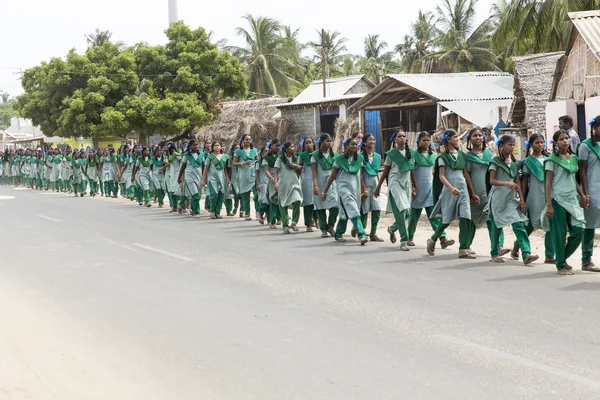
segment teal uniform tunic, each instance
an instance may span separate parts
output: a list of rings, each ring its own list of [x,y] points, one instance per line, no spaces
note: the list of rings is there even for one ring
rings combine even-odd
[[[282,155],[277,160],[275,164],[275,168],[278,169],[278,193],[279,205],[282,207],[287,207],[297,202],[302,202],[302,190],[300,180],[295,170],[284,163],[284,156],[287,160],[287,164],[293,161],[284,155]]]

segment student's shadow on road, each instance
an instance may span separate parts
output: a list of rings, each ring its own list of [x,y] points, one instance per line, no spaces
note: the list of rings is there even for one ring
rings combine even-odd
[[[600,282],[581,282],[558,290],[565,291],[600,291]]]
[[[539,272],[527,274],[523,274],[504,277],[500,278],[489,279],[486,281],[491,282],[516,281],[526,280],[547,279],[558,278],[557,272],[553,271],[542,271],[544,272]]]

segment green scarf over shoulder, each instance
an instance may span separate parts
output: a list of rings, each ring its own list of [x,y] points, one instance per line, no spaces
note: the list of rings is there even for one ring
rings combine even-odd
[[[595,146],[591,138],[589,138],[585,140],[581,143],[587,145],[598,158],[600,159],[600,144],[596,143]]]
[[[476,163],[485,165],[489,165],[493,157],[493,155],[491,151],[487,149],[486,149],[482,152],[482,156],[480,157],[476,154],[471,151],[466,154],[466,160],[469,161]]]
[[[545,173],[543,165],[539,162],[537,158],[533,156],[528,156],[523,162],[524,166],[525,164],[531,172],[539,181],[544,182],[545,180]]]
[[[458,158],[454,159],[449,152],[445,152],[440,153],[439,158],[443,159],[447,167],[455,170],[459,170],[465,169],[466,165],[466,157],[465,153],[459,150],[457,153],[457,157]]]
[[[256,158],[257,154],[257,150],[253,147],[247,155],[245,150],[241,148],[239,148],[235,151],[234,155],[238,157],[242,162],[248,161],[252,161]]]
[[[502,158],[498,156],[492,158],[491,163],[495,165],[503,170],[513,178],[514,178],[518,175],[519,167],[519,163],[515,161],[511,163],[511,165],[510,166],[506,164]]]
[[[263,160],[266,161],[270,168],[274,168],[275,166],[276,161],[278,157],[277,154],[275,154],[267,153],[264,157],[263,155]]]
[[[323,155],[317,150],[317,151],[313,152],[312,155],[316,160],[323,170],[331,170],[333,167],[334,162],[336,156],[327,158]]]
[[[311,153],[307,152],[298,152],[297,154],[299,158],[300,159],[302,160],[302,164],[305,166],[310,166],[311,164]]]
[[[412,157],[417,165],[423,167],[429,167],[434,165],[437,158],[437,154],[433,152],[430,154],[425,155],[416,149],[411,149],[410,148]]]
[[[201,167],[204,159],[204,153],[198,153],[198,157],[195,159],[191,153],[185,151],[184,155],[187,160],[192,166],[196,168]]]
[[[413,158],[407,159],[398,149],[392,149],[385,153],[401,170],[405,172],[409,171],[414,170],[415,161]],[[405,151],[410,151],[409,149],[405,148]]]
[[[213,154],[212,153],[208,155],[208,159],[210,160],[212,166],[214,166],[218,171],[223,170],[229,158],[228,155],[223,154],[220,160]]]
[[[571,173],[575,173],[579,171],[578,163],[578,157],[572,154],[570,156],[570,160],[567,160],[553,153],[545,162],[553,162],[558,165],[562,167]]]
[[[378,153],[374,152],[372,161],[370,161],[365,157],[363,153],[360,154],[363,155],[363,167],[368,176],[378,176],[379,171],[381,167],[381,162],[382,158],[381,157]]]
[[[351,174],[357,174],[363,166],[363,158],[361,154],[358,154],[358,157],[355,159],[354,157],[350,157],[350,159],[346,158],[345,154],[343,153],[337,155],[334,159],[337,163],[340,168],[341,169]]]

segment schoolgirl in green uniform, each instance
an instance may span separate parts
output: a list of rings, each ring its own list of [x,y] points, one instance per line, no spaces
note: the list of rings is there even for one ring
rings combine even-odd
[[[154,150],[154,153],[151,157],[151,177],[152,185],[154,189],[154,195],[158,203],[158,207],[162,208],[164,204],[165,193],[166,189],[166,182],[165,175],[166,167],[165,158],[161,147],[157,146]]]
[[[250,213],[250,194],[255,184],[255,163],[257,160],[257,152],[252,143],[252,137],[248,134],[244,134],[240,139],[240,148],[237,149],[234,156],[233,166],[237,168],[237,175],[240,195],[241,197],[242,209],[245,220],[249,221],[252,220]]]
[[[256,216],[258,223],[264,226],[265,218],[268,218],[268,200],[267,195],[268,179],[263,168],[262,169],[263,157],[268,153],[268,148],[265,144],[259,151],[255,169],[256,171],[256,181],[255,186],[257,194],[257,201]]]
[[[407,145],[406,134],[403,130],[399,130],[390,138],[395,144],[395,148],[390,149],[386,154],[383,172],[379,179],[374,195],[379,197],[381,187],[386,180],[388,183],[388,209],[394,214],[394,223],[387,229],[392,243],[396,242],[395,232],[400,231],[400,249],[403,251],[409,251],[408,243],[409,237],[407,223],[410,208],[412,196],[416,195],[416,189],[414,171],[414,159],[410,150]]]
[[[313,227],[315,226],[316,216],[314,208],[312,173],[312,162],[311,160],[312,154],[315,150],[314,138],[308,137],[301,141],[299,145],[301,152],[298,152],[299,163],[302,167],[301,177],[302,197],[302,202],[304,222],[307,232],[313,232]]]
[[[72,159],[71,163],[72,169],[73,189],[75,197],[83,197],[84,195],[82,188],[83,175],[82,166],[82,161],[79,157],[79,151],[74,151],[72,155]]]
[[[315,209],[319,223],[319,227],[322,233],[320,237],[327,238],[328,234],[335,238],[335,225],[340,211],[339,206],[337,184],[334,179],[324,201],[321,190],[326,186],[333,171],[333,168],[335,155],[332,149],[333,142],[331,136],[324,132],[317,140],[318,149],[314,151],[311,158],[312,168],[313,198]]]
[[[322,194],[321,200],[326,201],[328,197],[328,191],[336,180],[339,197],[340,216],[335,233],[335,240],[338,242],[346,242],[342,235],[346,232],[347,226],[347,220],[351,221],[355,229],[361,245],[365,245],[368,241],[364,231],[360,217],[361,198],[366,194],[366,188],[362,186],[362,181],[360,177],[361,170],[363,166],[363,160],[362,156],[358,151],[358,143],[356,139],[350,138],[346,143],[344,153],[337,155],[334,159],[333,169]]]
[[[140,206],[143,205],[147,207],[151,207],[150,198],[150,172],[151,162],[149,148],[145,146],[142,149],[142,154],[137,160],[136,165],[132,173],[132,182],[137,182],[139,190],[141,190],[142,194],[143,204],[140,200],[138,202]],[[138,197],[139,200],[139,194]]]
[[[589,204],[589,199],[581,189],[575,178],[579,170],[577,156],[571,153],[569,132],[560,130],[553,135],[553,151],[544,164],[545,171],[546,205],[542,220],[542,226],[546,232],[550,232],[556,256],[556,265],[559,275],[573,275],[572,268],[566,261],[576,250],[582,242],[586,222],[584,210]],[[567,231],[569,235],[567,240]]]
[[[208,157],[212,152],[212,147],[213,141],[210,139],[206,139],[202,147],[203,153],[203,159],[206,163],[206,161]],[[204,188],[204,186],[201,186],[201,198],[203,194],[204,194],[205,198],[204,205],[204,209],[208,212],[210,212],[210,193],[204,193]]]
[[[275,166],[280,150],[280,142],[278,138],[275,138],[268,142],[266,147],[268,151],[262,158],[261,166],[265,175],[267,180],[266,187],[266,196],[268,212],[267,220],[271,229],[276,229],[277,218],[279,205],[278,197],[278,193],[275,186],[276,181],[274,172]]]
[[[5,179],[5,154],[4,152],[0,151],[0,185],[5,185],[6,182]]]
[[[302,190],[299,176],[303,168],[299,165],[294,143],[287,141],[280,148],[282,153],[277,159],[274,170],[274,185],[278,195],[283,231],[284,234],[289,234],[291,229],[296,232],[298,231],[297,224],[300,217],[300,209],[302,201]],[[292,217],[290,225],[289,208],[292,208]]]
[[[516,237],[518,245],[522,251],[523,264],[529,265],[540,257],[531,254],[531,248],[529,238],[525,228],[525,223],[528,219],[524,212],[526,208],[524,197],[521,191],[519,171],[520,166],[513,155],[515,143],[515,138],[510,135],[503,135],[497,142],[499,155],[491,159],[489,170],[489,178],[491,189],[488,195],[488,204],[486,208],[490,216],[491,248],[490,254],[493,262],[504,262],[499,253],[499,247],[500,231],[507,226],[511,226]]]
[[[98,194],[99,176],[99,162],[97,156],[97,152],[92,149],[89,154],[85,169],[85,174],[88,180],[90,187],[90,196],[94,197]]]
[[[191,216],[200,218],[200,200],[203,162],[204,152],[199,152],[197,141],[193,139],[188,142],[185,150],[181,167],[178,177],[178,181],[183,187],[183,196],[180,202],[180,210],[185,207],[185,201],[188,200],[190,204],[190,212]]]
[[[425,209],[426,214],[434,232],[441,223],[441,219],[430,216],[433,206],[433,171],[437,155],[433,150],[431,146],[431,136],[429,132],[421,132],[418,136],[416,149],[411,149],[411,155],[415,162],[414,177],[415,177],[416,189],[415,195],[412,200],[408,224],[408,246],[415,246],[414,237],[423,209]],[[453,240],[447,240],[445,231],[440,238],[440,242],[447,247],[455,243]]]
[[[469,247],[471,210],[469,199],[474,193],[466,172],[466,155],[459,148],[459,139],[456,131],[449,129],[443,133],[442,138],[445,149],[436,160],[434,171],[433,193],[434,201],[434,206],[429,217],[441,218],[441,222],[427,243],[427,251],[430,256],[435,255],[436,242],[440,240],[447,227],[455,220],[459,220],[459,258],[471,259],[476,257],[466,251]],[[448,247],[442,243],[442,248]]]
[[[583,193],[587,196],[589,203],[588,207],[584,211],[586,224],[582,241],[582,270],[593,272],[600,272],[600,267],[596,266],[592,261],[595,233],[595,229],[600,227],[600,146],[600,115],[588,122],[591,128],[590,137],[582,142],[578,150],[581,187]]]
[[[88,181],[86,173],[85,175],[85,170],[87,166],[87,154],[86,150],[81,149],[79,157],[82,174],[82,186],[81,184],[82,194],[85,196],[87,193],[88,185]]]
[[[373,134],[367,133],[361,141],[357,138],[362,148],[363,166],[361,173],[362,184],[366,189],[368,195],[361,200],[361,222],[364,229],[367,225],[369,212],[371,213],[371,226],[369,236],[371,242],[383,242],[383,240],[377,236],[377,228],[381,213],[381,207],[380,200],[374,194],[378,184],[379,171],[381,167],[381,156],[375,150],[376,140]],[[356,230],[353,228],[351,232],[353,237],[356,235]]]
[[[181,164],[182,156],[177,150],[175,145],[170,141],[167,145],[167,158],[165,176],[165,184],[170,207],[170,212],[178,212],[178,197],[175,193],[181,190],[177,181]]]
[[[102,180],[104,184],[104,190],[106,197],[110,197],[112,193],[112,198],[117,198],[117,183],[120,179],[121,173],[118,163],[117,157],[113,148],[109,148],[108,150],[100,160],[101,166],[102,176]]]
[[[63,155],[61,155],[59,149],[55,148],[53,152],[52,163],[52,176],[51,180],[53,191],[58,192],[62,190],[60,177],[61,175],[61,164],[63,160]]]
[[[467,252],[474,255],[476,253],[471,249],[477,230],[486,224],[491,242],[492,238],[491,223],[487,210],[488,202],[488,169],[493,156],[492,152],[488,149],[482,132],[477,128],[473,128],[468,132],[467,139],[466,168],[468,181],[473,189],[471,196],[471,219],[468,225],[469,233],[468,247]],[[504,248],[504,233],[502,229],[498,240],[499,244],[498,252],[500,257],[505,255],[511,251]]]
[[[545,177],[544,164],[548,155],[545,146],[545,140],[542,135],[533,133],[526,142],[527,156],[521,166],[521,190],[525,198],[525,202],[527,206],[527,214],[529,222],[525,227],[528,235],[537,229],[542,229],[542,214],[546,205],[545,192]],[[545,263],[550,264],[555,264],[554,250],[550,233],[545,233]],[[519,247],[516,241],[511,256],[515,260],[519,260]]]
[[[100,193],[102,197],[105,196],[105,191],[103,179],[103,174],[101,169],[98,174],[99,183],[99,187]],[[98,148],[97,154],[97,158],[100,166],[102,166],[102,164],[105,154],[106,151],[102,148]]]
[[[228,155],[222,154],[221,149],[222,147],[220,142],[212,142],[212,148],[205,161],[202,183],[203,187],[208,187],[208,191],[207,196],[209,197],[210,205],[210,219],[222,219],[221,212],[227,186],[230,181],[227,169]]]
[[[64,158],[61,170],[61,178],[63,182],[64,190],[70,194],[73,192],[72,175],[72,153],[73,151],[71,147],[67,147],[65,150]]]
[[[228,169],[231,182],[229,186],[225,201],[227,216],[233,216],[237,213],[239,206],[240,201],[238,180],[237,177],[237,168],[233,167],[233,160],[235,152],[239,147],[238,143],[234,143],[229,149]],[[260,167],[260,164],[257,166]]]

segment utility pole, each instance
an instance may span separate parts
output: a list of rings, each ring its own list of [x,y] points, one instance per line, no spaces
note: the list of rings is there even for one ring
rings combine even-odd
[[[325,31],[323,28],[321,32],[322,40],[322,45],[321,43],[322,51],[322,67],[323,89],[323,98],[327,97],[326,84],[326,76],[327,56],[325,47],[326,45],[325,35]]]

